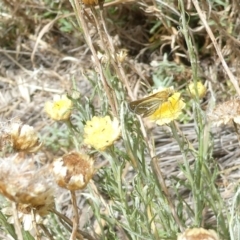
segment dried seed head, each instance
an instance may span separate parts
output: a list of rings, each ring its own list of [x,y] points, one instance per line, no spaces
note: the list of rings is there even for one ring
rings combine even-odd
[[[49,170],[49,166],[45,166],[41,168],[36,167],[29,159],[19,160],[19,155],[15,155],[7,158],[0,158],[0,193],[12,201],[17,203],[26,204],[30,207],[36,209],[41,216],[47,214],[49,208],[51,208],[54,202],[54,182],[50,174]]]
[[[42,144],[39,140],[37,132],[35,132],[34,128],[31,126],[23,124],[20,122],[10,122],[9,124],[5,124],[5,126],[2,126],[1,133],[1,140],[4,140],[1,145],[5,145],[8,143],[10,143],[14,150],[18,151],[31,152],[35,152],[39,150],[41,148]]]
[[[183,233],[178,236],[177,240],[219,240],[219,238],[214,230],[208,230],[201,228],[191,228],[193,229],[188,229]]]
[[[208,116],[209,120],[213,122],[214,125],[219,126],[223,124],[228,124],[232,122],[232,121],[238,124],[240,124],[240,99],[238,98],[234,98],[236,99],[230,100],[228,101],[218,105],[212,112],[208,114]]]
[[[56,181],[59,186],[73,191],[76,190],[85,188],[89,181],[92,177],[94,170],[93,165],[94,161],[93,160],[90,156],[84,154],[76,153],[78,152],[74,152],[67,154],[60,158],[54,161],[53,166],[53,170],[54,176]]]

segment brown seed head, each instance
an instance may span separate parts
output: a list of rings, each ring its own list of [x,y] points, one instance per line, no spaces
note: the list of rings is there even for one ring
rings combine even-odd
[[[85,188],[87,184],[92,177],[94,171],[93,164],[94,163],[92,158],[87,155],[78,153],[77,152],[73,152],[68,154],[67,154],[60,158],[56,160],[53,164],[53,170],[54,176],[56,181],[59,186],[73,191],[76,190]]]

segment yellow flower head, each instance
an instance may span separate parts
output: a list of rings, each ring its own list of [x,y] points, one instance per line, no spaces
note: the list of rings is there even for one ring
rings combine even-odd
[[[59,186],[69,190],[73,191],[85,188],[88,183],[92,177],[94,170],[93,164],[94,162],[92,158],[90,156],[76,152],[72,152],[67,154],[62,157],[55,160],[53,164],[53,171],[55,179],[55,180]]]
[[[191,82],[188,87],[188,90],[191,96],[196,97],[198,94],[198,96],[200,99],[204,97],[206,94],[207,89],[206,88],[200,81],[198,81],[195,89],[195,85],[194,82]],[[197,88],[197,91],[196,93],[196,87]]]
[[[62,96],[56,95],[54,98],[53,102],[46,102],[45,105],[45,111],[49,116],[51,118],[58,121],[61,120],[68,120],[71,114],[71,109],[73,105],[72,101],[65,95]]]
[[[219,238],[217,234],[214,230],[207,230],[203,228],[191,228],[193,229],[188,229],[183,233],[178,236],[177,240],[219,240]]]
[[[172,96],[169,97],[167,101],[162,103],[159,107],[153,114],[149,116],[149,119],[155,121],[159,125],[161,125],[169,123],[174,120],[178,118],[182,111],[182,110],[185,106],[185,104],[181,98],[179,92],[175,92]]]
[[[115,118],[114,117],[113,122],[109,116],[102,117],[98,117],[94,116],[91,120],[92,121],[87,121],[87,122],[84,128],[84,143],[93,147],[97,150],[104,151],[108,146],[112,145],[115,140],[119,138],[120,134],[120,130],[119,121]]]
[[[210,113],[208,115],[209,120],[213,122],[213,125],[219,126],[223,124],[228,124],[232,122],[235,122],[236,124],[240,124],[240,100],[239,98],[235,98],[235,99],[227,101],[221,104],[220,104]]]

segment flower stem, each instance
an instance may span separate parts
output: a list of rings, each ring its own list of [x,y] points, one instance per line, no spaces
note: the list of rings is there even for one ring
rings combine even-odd
[[[72,233],[70,239],[71,240],[75,240],[76,238],[78,227],[79,222],[79,218],[78,209],[76,201],[76,196],[75,191],[69,191],[71,192],[71,196],[73,208],[74,217],[73,218],[73,222]],[[80,236],[80,239],[83,240],[83,238],[84,237]]]

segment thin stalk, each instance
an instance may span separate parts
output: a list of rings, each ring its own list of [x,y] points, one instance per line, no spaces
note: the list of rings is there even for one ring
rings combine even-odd
[[[18,237],[18,240],[23,240],[23,237],[21,229],[21,225],[19,221],[17,206],[18,205],[14,202],[12,202],[13,215],[14,219],[14,225],[16,233]]]
[[[36,234],[36,240],[40,240],[41,238],[38,228],[36,221],[36,211],[33,209],[31,209],[31,213],[33,226],[35,230]]]
[[[39,224],[39,226],[40,226],[42,230],[45,234],[49,240],[54,240],[54,237],[53,236],[49,231],[43,224]]]
[[[85,37],[87,43],[93,55],[95,63],[97,67],[99,72],[100,78],[102,82],[104,89],[106,92],[109,102],[112,111],[114,116],[117,116],[117,112],[115,104],[113,100],[112,94],[112,90],[108,83],[106,78],[101,64],[98,58],[97,53],[92,43],[88,28],[84,18],[84,11],[83,11],[81,3],[80,4],[78,0],[73,0],[69,2],[71,2],[76,15],[76,16],[79,26],[81,26],[83,30]]]
[[[175,207],[171,200],[169,192],[164,179],[161,171],[158,164],[158,159],[157,157],[153,157],[151,161],[151,165],[153,172],[155,175],[158,181],[159,185],[160,191],[163,191],[167,200],[169,207],[171,210],[173,216],[181,231],[185,230],[184,229],[184,227],[181,222],[179,218],[175,209]]]
[[[74,215],[73,220],[72,234],[71,235],[70,240],[75,240],[76,238],[78,228],[79,220],[79,216],[77,204],[76,200],[76,196],[75,191],[70,191],[71,195],[73,210]],[[83,240],[83,238],[81,235],[80,239]]]
[[[62,223],[63,222],[64,222],[66,227],[68,228],[67,223],[69,226],[73,226],[72,221],[67,217],[59,212],[55,209],[51,209],[51,213],[52,212],[58,216]],[[78,229],[77,236],[80,240],[80,237],[85,236],[83,237],[89,240],[98,240],[98,239],[93,237],[89,234],[85,232]]]

